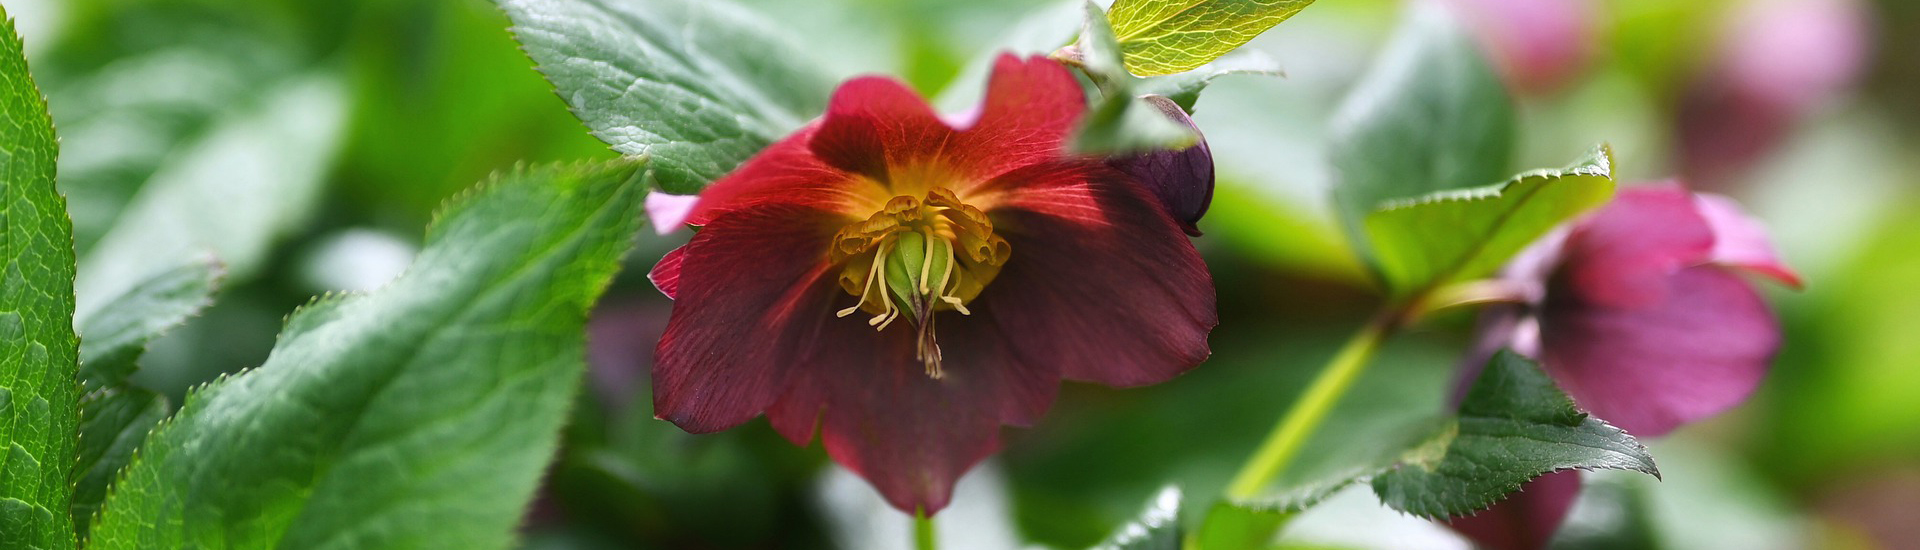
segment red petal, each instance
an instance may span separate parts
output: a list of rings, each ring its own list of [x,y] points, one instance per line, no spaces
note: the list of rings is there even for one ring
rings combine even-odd
[[[989,168],[972,173],[978,177],[986,179],[1029,165],[1058,158],[1064,144],[1085,108],[1085,95],[1072,74],[1061,64],[1041,56],[1034,56],[1023,60],[1011,54],[1002,54],[995,63],[979,115],[975,123],[963,131],[964,143],[954,150]]]
[[[662,262],[671,282],[676,297],[670,322],[657,347],[653,376],[656,414],[691,432],[712,432],[751,420],[774,402],[798,366],[795,361],[819,343],[820,326],[833,319],[829,301],[842,293],[827,274],[827,247],[836,225],[834,213],[789,204],[765,204],[715,218],[685,246]]]
[[[1681,424],[1721,412],[1741,402],[1758,386],[1780,342],[1780,329],[1774,316],[1746,280],[1718,266],[1699,266],[1682,270],[1664,279],[1660,302],[1630,307],[1581,300],[1577,293],[1551,291],[1541,314],[1542,349],[1545,368],[1581,407],[1639,437],[1663,435]]]
[[[817,420],[825,448],[836,461],[869,480],[892,505],[904,511],[924,510],[930,514],[946,507],[954,484],[968,469],[999,448],[1001,424],[1026,424],[1038,417],[1051,402],[1058,385],[1058,373],[1047,367],[1019,361],[1006,347],[990,305],[981,301],[970,316],[942,313],[936,325],[945,359],[943,379],[930,379],[915,356],[912,329],[901,321],[883,331],[875,331],[858,318],[837,319],[825,324],[819,338],[824,342],[805,363],[806,375],[793,381],[793,386],[767,414],[775,428],[800,445],[810,438]]]
[[[1159,383],[1194,367],[1208,356],[1207,335],[1217,323],[1214,289],[1204,262],[1180,228],[1145,190],[1102,166],[1078,162],[1059,162],[1022,169],[987,185],[1005,191],[990,215],[1012,249],[1012,257],[977,301],[1020,305],[1002,310],[999,322],[1023,358],[1059,367],[1066,378],[1123,387]]]
[[[899,174],[891,172],[928,168],[952,170],[957,180],[978,182],[1030,164],[1058,158],[1063,143],[1084,108],[1084,96],[1070,72],[1061,64],[1038,56],[1024,60],[1005,54],[996,61],[982,106],[966,128],[956,128],[944,120],[921,98],[901,82],[881,77],[865,77],[852,80],[838,88],[811,144],[812,152],[829,165],[884,182]]]
[[[700,193],[698,201],[687,215],[685,223],[696,226],[705,226],[727,213],[767,204],[795,204],[835,212],[847,211],[870,200],[855,192],[861,182],[846,173],[827,165],[810,152],[807,145],[816,128],[807,127],[763,150],[734,171],[709,186]]]
[[[1577,469],[1546,474],[1523,485],[1520,491],[1484,510],[1473,515],[1449,520],[1448,526],[1466,536],[1480,547],[1490,550],[1534,550],[1546,548],[1548,543],[1564,521],[1581,488],[1581,478]]]
[[[647,276],[656,287],[661,292],[670,299],[676,299],[678,294],[679,280],[684,263],[685,254],[688,246],[683,246],[670,251],[659,260]]]
[[[1623,307],[1656,303],[1665,299],[1666,278],[1678,270],[1707,262],[1714,243],[1713,231],[1695,205],[1692,194],[1676,184],[1635,188],[1621,192],[1612,202],[1572,230],[1562,252],[1563,264],[1561,275],[1571,281],[1564,290],[1578,293],[1583,300],[1608,303]]]
[[[946,146],[954,137],[956,131],[944,123],[929,105],[913,91],[898,81],[882,77],[862,77],[848,81],[836,90],[827,112],[810,142],[811,151],[823,161],[841,170],[865,175],[879,182],[889,181],[889,167],[908,165],[947,153]]]

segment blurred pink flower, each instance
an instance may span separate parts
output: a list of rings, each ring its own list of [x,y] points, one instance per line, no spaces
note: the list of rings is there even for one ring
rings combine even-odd
[[[1693,183],[1721,189],[1778,146],[1800,120],[1828,100],[1844,92],[1860,76],[1870,47],[1868,15],[1858,0],[1749,0],[1735,10],[1713,60],[1682,97],[1677,120],[1683,174]]]
[[[1596,10],[1592,0],[1445,0],[1469,27],[1509,87],[1518,95],[1545,95],[1560,90],[1580,76],[1590,66],[1597,48]]]

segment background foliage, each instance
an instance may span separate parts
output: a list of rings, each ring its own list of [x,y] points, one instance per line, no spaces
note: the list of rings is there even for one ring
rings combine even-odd
[[[437,252],[420,230],[451,196],[518,161],[612,160],[618,155],[588,133],[616,127],[576,121],[506,31],[507,17],[483,0],[6,0],[60,133],[59,188],[71,208],[82,332],[114,333],[114,318],[92,315],[136,302],[180,319],[153,327],[123,326],[127,344],[77,350],[115,368],[88,376],[81,424],[83,460],[125,463],[166,409],[216,410],[221,394],[248,390],[249,374],[202,386],[265,363],[286,316],[320,293],[373,291]],[[1912,69],[1920,12],[1903,0],[1872,1],[1876,49],[1863,84],[1824,100],[1751,170],[1721,184],[1770,224],[1786,258],[1810,280],[1805,293],[1769,292],[1787,327],[1787,346],[1760,395],[1744,407],[1651,445],[1666,481],[1598,474],[1559,542],[1569,547],[1788,547],[1920,541],[1907,519],[1920,502],[1920,344],[1912,337],[1920,266],[1920,169],[1913,157],[1920,78]],[[1213,361],[1168,385],[1120,391],[1071,384],[1041,426],[1009,432],[1008,451],[963,482],[955,507],[942,515],[954,548],[1023,543],[1075,548],[1099,543],[1151,502],[1157,511],[1197,516],[1316,367],[1380,300],[1361,259],[1350,256],[1329,193],[1338,106],[1400,17],[1397,1],[1317,2],[1248,46],[1275,60],[1287,76],[1223,76],[1194,104],[1223,178],[1201,245],[1223,296]],[[907,539],[904,522],[812,449],[793,449],[759,422],[719,435],[692,437],[650,417],[646,364],[668,306],[639,275],[681,236],[641,238],[588,321],[588,367],[579,395],[516,545],[534,548],[892,547]],[[1494,185],[1523,167],[1564,166],[1602,140],[1615,146],[1614,177],[1624,185],[1679,171],[1681,99],[1696,82],[1714,78],[1703,55],[1738,3],[1604,0],[1596,17],[1601,36],[1592,67],[1563,90],[1520,98],[1513,122],[1517,148],[1501,169],[1461,178]],[[741,140],[767,139],[816,108],[822,84],[865,71],[897,74],[947,105],[967,103],[991,44],[1049,52],[1079,29],[1080,5],[992,0],[744,0],[811,59],[791,105],[727,96],[771,128],[742,128]],[[1289,477],[1312,480],[1395,450],[1373,436],[1419,424],[1441,409],[1470,318],[1441,316],[1393,343],[1314,439]],[[1339,493],[1289,527],[1286,540],[1317,546],[1453,547],[1447,531],[1384,509],[1364,487]],[[1155,497],[1168,482],[1184,486],[1186,506],[1167,511]],[[328,304],[296,316],[295,326],[322,331]],[[708,166],[653,171],[662,186]],[[97,502],[104,480],[81,480],[80,500]],[[157,433],[179,438],[203,411]],[[379,307],[379,292],[334,302]],[[532,491],[530,470],[507,493]],[[139,476],[191,475],[158,467]]]

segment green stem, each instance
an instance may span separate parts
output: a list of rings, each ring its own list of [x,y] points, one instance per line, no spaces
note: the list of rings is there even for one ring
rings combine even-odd
[[[1259,448],[1237,474],[1226,490],[1226,496],[1236,501],[1256,497],[1263,489],[1284,472],[1305,443],[1358,378],[1385,337],[1397,327],[1400,316],[1396,313],[1377,317],[1352,336],[1305,391],[1292,405]],[[1387,311],[1397,312],[1400,308],[1391,308]]]
[[[914,526],[915,546],[916,550],[937,550],[938,546],[935,526],[932,519],[921,510],[914,515]]]

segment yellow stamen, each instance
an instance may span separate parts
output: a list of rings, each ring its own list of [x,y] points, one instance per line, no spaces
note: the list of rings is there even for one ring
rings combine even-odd
[[[893,197],[868,219],[846,225],[835,237],[830,260],[843,266],[840,277],[842,289],[858,299],[854,305],[836,312],[842,318],[861,310],[872,314],[867,324],[882,331],[903,316],[913,324],[916,335],[915,357],[921,361],[929,378],[943,378],[942,355],[934,329],[938,312],[951,310],[970,316],[968,305],[995,276],[1011,255],[1006,241],[993,233],[993,225],[986,215],[943,187],[931,187],[922,198],[903,195]]]

